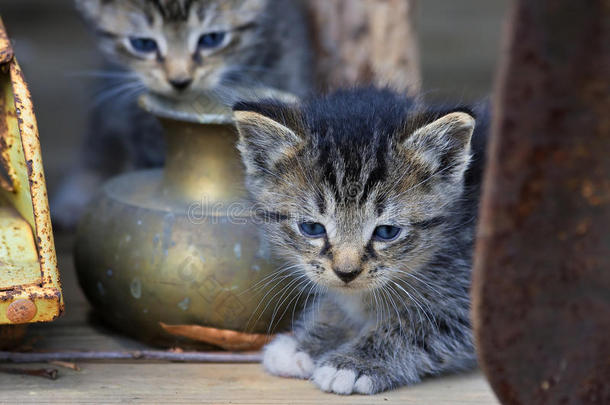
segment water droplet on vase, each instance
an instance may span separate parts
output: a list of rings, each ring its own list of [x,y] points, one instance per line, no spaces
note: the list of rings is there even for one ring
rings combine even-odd
[[[130,286],[130,291],[132,296],[137,299],[141,298],[141,292],[142,294],[141,287],[141,283],[139,279],[138,278],[134,278],[131,283]]]
[[[189,297],[185,297],[182,301],[177,304],[179,308],[180,308],[184,311],[188,310],[188,309],[190,305],[190,299]]]

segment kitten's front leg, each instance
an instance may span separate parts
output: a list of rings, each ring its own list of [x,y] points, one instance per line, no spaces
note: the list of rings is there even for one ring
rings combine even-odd
[[[300,320],[295,326],[292,335],[284,334],[279,335],[263,349],[263,366],[268,373],[279,376],[306,379],[311,377],[315,366],[315,361],[327,351],[336,349],[350,337],[345,324],[345,317],[335,308],[327,306],[325,302],[321,302],[319,307],[304,312]]]
[[[294,336],[286,334],[282,334],[277,336],[274,340],[264,347],[263,354],[263,366],[265,370],[271,374],[283,377],[301,378],[304,379],[310,378],[314,369],[314,362],[310,355],[304,351],[300,349],[297,341]]]
[[[425,331],[415,331],[402,330],[394,324],[388,324],[365,332],[352,341],[347,343],[335,351],[327,353],[317,361],[312,377],[313,382],[324,391],[340,394],[372,394],[401,386],[419,382],[423,376],[471,368],[476,364],[470,328],[467,321],[441,321],[444,328],[429,328]]]

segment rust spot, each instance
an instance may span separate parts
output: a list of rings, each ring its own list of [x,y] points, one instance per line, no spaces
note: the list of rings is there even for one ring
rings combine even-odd
[[[29,159],[26,162],[28,173],[30,178],[33,170],[33,160]]]
[[[20,299],[15,301],[8,306],[6,315],[9,320],[13,323],[26,323],[33,319],[37,312],[36,305],[31,300],[25,299]]]

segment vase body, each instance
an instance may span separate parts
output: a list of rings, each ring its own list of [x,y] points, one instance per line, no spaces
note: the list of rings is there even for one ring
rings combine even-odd
[[[281,289],[253,288],[277,268],[246,194],[243,169],[235,144],[237,136],[229,110],[213,114],[176,114],[170,109],[147,105],[148,109],[158,116],[166,132],[167,162],[163,169],[140,171],[122,175],[108,181],[88,208],[79,225],[75,250],[75,262],[80,283],[91,303],[104,320],[119,329],[146,342],[166,346],[188,343],[164,332],[160,324],[194,324],[241,331],[263,333],[282,325],[280,321],[289,303],[296,305],[296,300],[287,297],[279,311],[273,315],[280,302],[274,294]]]

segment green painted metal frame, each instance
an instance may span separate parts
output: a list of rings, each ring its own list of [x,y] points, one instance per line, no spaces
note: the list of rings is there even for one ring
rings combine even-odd
[[[53,320],[61,314],[64,308],[51,224],[37,127],[30,95],[20,68],[15,57],[3,24],[0,18],[0,223],[3,227],[0,231],[0,324],[15,324]]]

